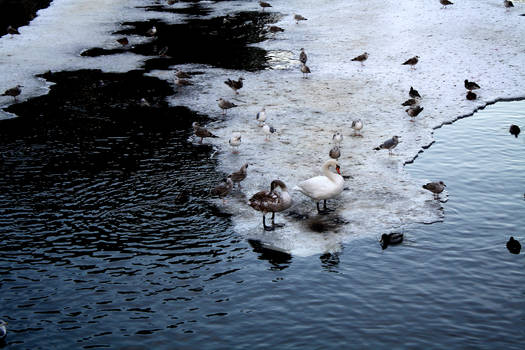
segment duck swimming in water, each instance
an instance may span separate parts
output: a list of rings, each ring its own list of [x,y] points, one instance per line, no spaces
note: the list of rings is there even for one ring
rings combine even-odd
[[[280,212],[289,208],[292,204],[292,199],[284,182],[280,180],[275,180],[271,182],[270,191],[261,191],[254,194],[249,200],[248,204],[254,209],[263,213],[263,226],[266,231],[271,231],[275,229],[275,227],[282,227],[282,224],[277,224],[274,222],[275,212]],[[265,215],[270,212],[272,213],[272,226],[267,226],[265,222]],[[280,191],[275,190],[278,186],[282,190]]]
[[[403,233],[400,233],[394,232],[392,233],[386,234],[382,234],[381,241],[380,239],[380,244],[383,250],[387,248],[389,246],[387,245],[392,245],[401,243],[403,240]]]

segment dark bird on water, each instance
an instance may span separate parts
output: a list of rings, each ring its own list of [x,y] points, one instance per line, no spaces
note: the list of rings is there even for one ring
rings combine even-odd
[[[231,191],[233,187],[233,182],[230,174],[228,177],[223,180],[223,182],[213,188],[210,193],[214,196],[217,196],[223,200],[223,204],[225,201],[224,197],[226,197]]]
[[[440,0],[440,4],[444,6],[441,8],[447,8],[445,7],[453,4],[453,3],[448,0]]]
[[[477,98],[477,94],[473,92],[470,90],[469,89],[466,95],[466,99],[469,100],[476,100]]]
[[[410,98],[412,99],[409,99],[402,103],[402,106],[413,106],[418,104],[419,102],[414,98]]]
[[[226,82],[225,80],[224,83],[234,90],[235,94],[238,94],[238,90],[242,88],[243,86],[243,82],[244,78],[242,77],[240,77],[237,81],[230,79],[229,78]]]
[[[472,81],[469,81],[466,79],[465,78],[464,85],[467,90],[473,90],[480,89],[480,87],[477,83]]]
[[[519,241],[515,240],[514,237],[511,236],[509,240],[506,244],[506,246],[510,253],[515,254],[519,254],[521,249],[521,245]]]
[[[217,138],[217,136],[213,134],[205,128],[200,126],[197,122],[193,122],[192,124],[192,128],[193,126],[195,136],[200,137],[200,139],[199,143],[202,144],[203,138],[209,137],[213,138]]]
[[[299,57],[299,61],[304,64],[306,64],[307,60],[307,56],[304,50],[304,48],[299,49],[301,50]]]
[[[393,232],[393,233],[386,234],[382,234],[380,242],[380,244],[383,250],[387,248],[389,245],[393,245],[402,243],[404,237],[402,233]]]
[[[14,35],[18,35],[20,34],[18,30],[10,25],[9,25],[6,30],[8,34]]]
[[[392,138],[387,140],[373,150],[388,149],[389,151],[389,155],[392,155],[392,149],[393,149],[398,145],[400,136],[393,136]]]
[[[117,42],[123,46],[125,46],[129,44],[129,39],[128,41],[127,37],[122,37],[124,38],[120,38],[116,40]]]
[[[259,4],[260,6],[263,10],[264,12],[265,8],[272,7],[271,4],[267,3],[269,2],[259,1]]]
[[[247,173],[248,163],[245,163],[245,164],[241,166],[240,170],[232,173],[230,176],[234,184],[237,183],[239,188],[241,187],[241,181],[242,181],[247,177]]]
[[[412,98],[421,98],[421,97],[418,91],[414,89],[413,89],[412,85],[410,88],[409,95]]]
[[[415,65],[418,63],[419,57],[420,56],[415,56],[405,61],[402,65],[410,65],[411,67],[411,68],[415,69]]]
[[[298,25],[299,21],[305,21],[308,19],[302,16],[303,15],[296,14],[294,15],[294,19]]]
[[[18,85],[14,87],[6,90],[5,91],[1,96],[9,96],[13,97],[16,102],[17,96],[19,96],[21,92],[21,87],[23,87],[22,85]]]
[[[439,195],[439,194],[443,192],[446,186],[443,181],[438,181],[440,182],[431,182],[426,184],[421,187],[433,193],[434,195],[434,199],[438,199]]]
[[[284,182],[280,180],[273,180],[271,183],[270,191],[261,191],[256,193],[249,199],[248,204],[254,209],[263,213],[263,226],[266,231],[271,231],[275,229],[275,227],[281,227],[285,225],[274,223],[275,213],[283,211],[289,208],[292,204],[292,199]],[[270,212],[272,213],[272,221],[271,226],[267,226],[265,220],[265,215]],[[280,191],[275,190],[279,187]]]
[[[417,106],[413,107],[406,109],[407,114],[412,118],[411,121],[414,121],[414,119],[424,108],[420,106]]]
[[[368,54],[369,53],[365,52],[364,53],[351,59],[351,61],[357,61],[361,63],[363,66],[363,62],[367,60],[368,56]]]
[[[510,134],[514,135],[517,138],[520,133],[520,131],[521,131],[519,126],[512,124],[509,129]]]

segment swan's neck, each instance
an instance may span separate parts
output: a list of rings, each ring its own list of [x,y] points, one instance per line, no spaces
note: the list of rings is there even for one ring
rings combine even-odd
[[[338,175],[330,171],[330,166],[329,164],[325,164],[324,166],[323,164],[323,172],[325,176],[329,178],[332,182],[336,182],[338,178]]]

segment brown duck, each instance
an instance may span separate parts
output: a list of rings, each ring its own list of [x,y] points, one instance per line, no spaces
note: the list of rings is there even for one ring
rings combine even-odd
[[[248,204],[254,209],[263,213],[263,226],[266,231],[271,231],[275,229],[275,227],[280,227],[284,225],[274,223],[275,213],[283,211],[291,207],[292,203],[292,199],[284,182],[280,180],[275,180],[271,182],[270,191],[260,191],[253,195],[249,200]],[[272,225],[267,227],[265,220],[265,215],[270,212],[272,213]],[[280,186],[281,192],[275,189]]]

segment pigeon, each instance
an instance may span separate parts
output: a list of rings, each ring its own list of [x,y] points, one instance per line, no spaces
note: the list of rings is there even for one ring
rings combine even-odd
[[[23,87],[22,85],[18,85],[14,87],[6,90],[5,91],[1,96],[9,96],[13,97],[16,102],[17,96],[19,96],[21,92],[21,89],[19,88]]]
[[[243,82],[244,78],[242,77],[240,77],[237,81],[229,79],[226,81],[224,81],[225,84],[229,86],[233,91],[234,89],[235,94],[238,94],[238,90],[242,88],[243,86]]]
[[[304,50],[304,48],[299,49],[301,50],[299,57],[299,61],[303,64],[306,64],[307,60],[307,56]]]
[[[444,181],[440,181],[438,182],[431,182],[426,184],[421,187],[433,193],[434,195],[434,199],[438,199],[439,195],[439,194],[443,192],[446,185],[442,182]]]
[[[389,155],[392,155],[392,149],[393,149],[398,145],[400,136],[393,136],[392,138],[387,140],[373,150],[388,149],[389,151]]]
[[[220,103],[218,103],[219,107],[223,110],[223,114],[227,114],[226,113],[227,110],[238,106],[233,103],[223,99],[223,98],[218,99],[220,100],[216,100]]]
[[[390,244],[391,245],[402,243],[404,237],[402,233],[393,232],[393,233],[386,234],[382,234],[380,242],[380,244],[383,250],[387,248]]]
[[[197,122],[193,122],[192,124],[192,128],[193,126],[195,136],[200,137],[200,139],[199,143],[202,144],[203,138],[207,137],[216,138],[217,138],[217,136],[213,134],[205,128],[200,126]]]
[[[341,155],[339,146],[337,145],[335,145],[330,149],[329,154],[330,158],[338,160]]]
[[[224,197],[226,197],[231,191],[233,187],[233,182],[231,178],[231,175],[228,175],[228,177],[224,179],[222,183],[216,186],[211,190],[211,194],[215,196],[217,196],[223,200],[223,204],[225,201]]]
[[[233,172],[230,176],[230,177],[234,184],[237,183],[239,188],[241,188],[241,186],[240,182],[244,180],[246,178],[247,174],[248,163],[245,163],[240,169],[239,171]]]
[[[296,14],[294,15],[294,19],[298,25],[299,21],[305,21],[308,19],[302,16],[303,15]]]
[[[235,154],[238,153],[238,147],[240,146],[241,142],[241,134],[237,132],[235,132],[234,134],[233,132],[231,139],[230,137],[229,143],[232,148],[232,152]]]
[[[424,108],[420,106],[415,106],[417,107],[412,107],[408,109],[406,109],[407,114],[411,117],[411,121],[414,121],[414,119]]]
[[[510,126],[509,130],[510,134],[514,135],[517,138],[520,133],[520,131],[521,131],[519,126],[513,124],[513,125]]]
[[[440,4],[444,6],[441,8],[447,8],[445,7],[453,4],[453,3],[448,0],[440,0]]]
[[[266,136],[265,137],[265,141],[269,141],[270,139],[271,134],[275,133],[276,131],[276,129],[271,126],[267,125],[268,124],[263,124],[262,129]]]
[[[476,100],[477,98],[477,94],[473,92],[470,90],[468,90],[466,95],[466,99],[469,100]]]
[[[357,120],[352,121],[351,127],[354,131],[353,137],[354,136],[363,136],[359,133],[358,133],[363,127],[364,125],[361,119],[357,119]]]
[[[521,245],[519,241],[515,240],[514,237],[511,236],[509,240],[506,244],[506,246],[510,253],[515,254],[519,254],[521,249]]]
[[[410,65],[411,67],[411,68],[415,69],[415,65],[417,64],[419,60],[419,56],[415,56],[405,61],[402,65]]]
[[[367,60],[368,56],[368,53],[366,52],[362,54],[353,58],[351,61],[357,61],[361,63],[362,66],[363,64],[363,62]]]
[[[256,115],[256,119],[258,122],[260,127],[262,127],[266,119],[266,112],[264,107],[263,107],[260,112],[259,111]]]
[[[480,86],[476,83],[472,81],[469,81],[466,79],[465,78],[464,85],[466,89],[471,91],[473,90],[480,89]]]
[[[271,4],[268,3],[263,1],[259,1],[259,4],[260,6],[263,10],[264,12],[265,8],[272,7]]]
[[[418,91],[414,89],[413,89],[412,85],[410,88],[409,95],[412,98],[421,98],[421,97]]]
[[[301,67],[301,71],[303,74],[303,78],[307,79],[307,74],[310,74],[311,73],[310,68],[303,63],[302,63]]]

